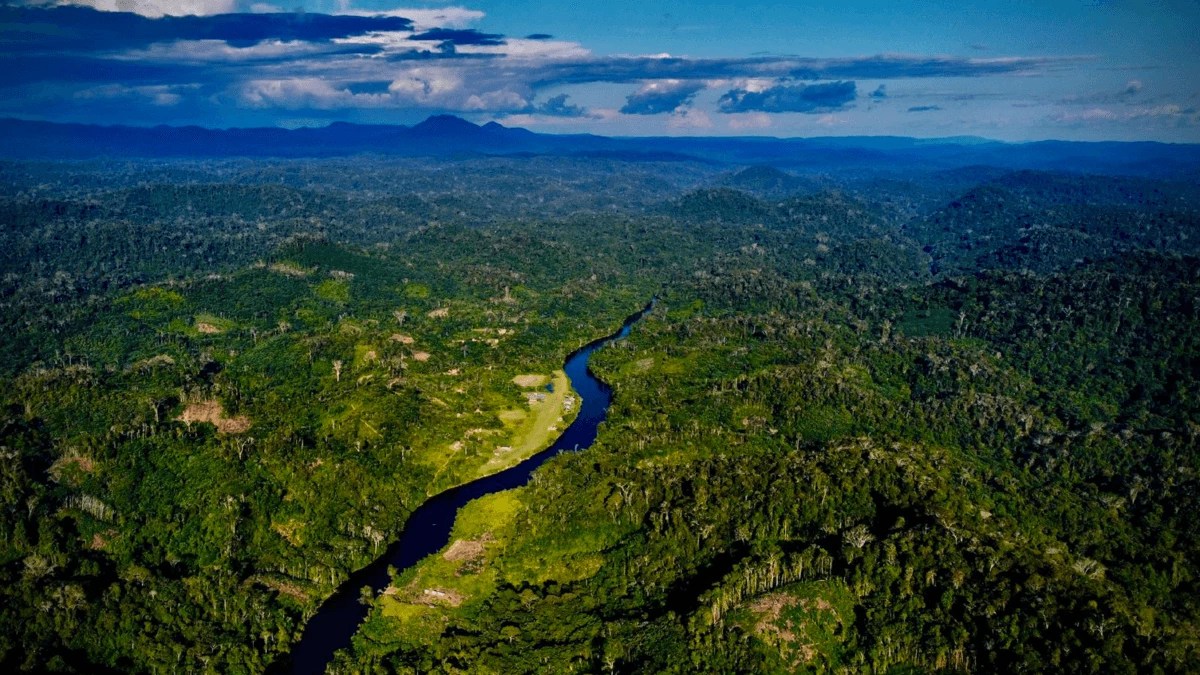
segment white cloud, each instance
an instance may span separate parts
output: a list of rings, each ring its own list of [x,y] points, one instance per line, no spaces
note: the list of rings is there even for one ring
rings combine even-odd
[[[503,45],[460,45],[455,50],[461,54],[489,54],[500,55],[516,59],[520,58],[531,59],[553,59],[582,58],[588,56],[592,53],[580,44],[575,42],[552,40],[532,40],[517,38],[506,38]]]
[[[514,110],[526,108],[528,103],[525,98],[515,92],[507,90],[498,90],[477,94],[472,94],[468,96],[463,106],[463,110],[476,111],[484,111],[509,109]]]
[[[361,105],[367,102],[373,95],[363,95],[362,100],[356,100],[356,96],[347,90],[336,88],[330,83],[319,78],[291,78],[289,79],[263,79],[247,81],[241,87],[239,94],[240,101],[249,107],[264,108],[276,107],[286,109],[331,109],[354,104]]]
[[[483,12],[459,6],[436,8],[399,8],[382,11],[376,11],[354,8],[352,2],[342,2],[341,6],[333,14],[359,16],[382,16],[403,17],[412,20],[416,31],[421,31],[436,28],[452,28],[457,29],[466,28],[477,23],[487,15]]]
[[[776,78],[743,78],[743,79],[720,81],[714,81],[709,83],[709,88],[722,88],[727,87],[733,89],[738,89],[754,93],[760,93],[768,90],[780,84],[780,81]]]
[[[284,0],[49,0],[15,0],[26,6],[81,6],[109,12],[129,12],[152,18],[167,16],[205,16],[238,12],[261,13],[276,13],[293,11],[297,6],[303,7],[304,3]],[[479,22],[486,16],[485,12],[458,6],[435,8],[406,8],[402,7],[386,10],[358,9],[353,2],[342,0],[338,8],[330,13],[338,15],[403,17],[413,21],[415,30],[420,31],[436,28],[466,28]]]
[[[514,114],[501,114],[496,116],[496,120],[507,126],[525,127],[532,126],[542,126],[575,127],[586,126],[601,118],[601,116],[594,114],[575,116],[547,115],[535,113],[518,113]],[[616,114],[615,109],[612,113]]]
[[[433,103],[446,99],[451,95],[462,90],[464,82],[462,74],[451,68],[437,67],[416,67],[410,69],[391,83],[388,88],[389,92],[400,96],[412,102],[426,104]]]
[[[331,41],[336,44],[348,44],[371,45],[380,47],[382,51],[380,55],[417,51],[429,50],[429,42],[409,40],[415,33],[411,31],[381,31],[367,34],[335,39]]]
[[[180,63],[244,62],[313,56],[329,52],[331,48],[315,42],[270,40],[246,46],[234,46],[222,40],[178,40],[180,41],[155,43],[143,49],[129,51],[112,57],[117,59],[140,61],[150,60]]]
[[[419,67],[410,69],[395,78],[384,92],[358,93],[350,91],[348,81],[327,79],[315,76],[254,79],[241,84],[234,92],[236,100],[242,105],[252,108],[278,108],[284,110],[362,108],[426,109],[465,112],[500,112],[526,109],[530,106],[527,93],[508,86],[501,79],[486,83],[465,80],[463,74],[452,69],[437,67]]]
[[[54,0],[46,2],[35,2],[27,4],[64,6],[69,5],[90,7],[97,10],[112,12],[129,12],[152,18],[158,18],[164,16],[210,15],[234,12],[238,7],[236,0]]]
[[[140,100],[156,106],[173,106],[178,104],[182,101],[183,97],[180,91],[195,88],[189,85],[179,86],[160,85],[142,86],[128,86],[116,84],[108,84],[82,89],[73,93],[73,98],[80,100],[88,100],[105,99],[112,100],[121,99]]]

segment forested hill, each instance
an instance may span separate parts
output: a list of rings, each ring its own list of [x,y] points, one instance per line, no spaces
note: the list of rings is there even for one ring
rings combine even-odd
[[[1200,146],[1153,143],[1086,143],[1055,141],[1031,143],[1004,143],[972,138],[922,139],[895,137],[742,138],[684,138],[680,137],[612,138],[599,136],[541,134],[492,122],[480,126],[450,115],[438,115],[412,126],[335,123],[322,127],[289,129],[271,128],[131,127],[52,123],[13,119],[0,119],[0,157],[36,159],[107,157],[321,157],[372,154],[398,156],[546,155],[594,157],[632,161],[669,161],[696,160],[726,164],[757,164],[813,170],[902,173],[917,169],[943,169],[980,165],[1009,168],[1148,175],[1186,174],[1200,177]]]

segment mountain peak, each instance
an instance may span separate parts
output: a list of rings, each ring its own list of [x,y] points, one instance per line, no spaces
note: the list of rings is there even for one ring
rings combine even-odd
[[[446,114],[432,115],[412,128],[424,132],[447,133],[477,132],[481,127],[468,121],[453,115]]]

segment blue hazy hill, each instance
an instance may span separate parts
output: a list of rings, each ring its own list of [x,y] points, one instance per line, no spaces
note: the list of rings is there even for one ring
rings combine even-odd
[[[827,171],[872,171],[941,170],[972,166],[1150,175],[1196,175],[1200,170],[1200,146],[1146,142],[1082,142],[1052,141],[1007,143],[972,137],[925,139],[898,137],[825,137],[784,139],[768,137],[607,137],[585,134],[563,135],[537,133],[492,122],[481,126],[451,115],[437,115],[413,126],[334,123],[324,127],[284,128],[235,128],[102,126],[7,119],[0,120],[0,156],[12,159],[62,159],[108,157],[166,158],[171,157],[321,157],[363,154],[447,157],[481,155],[535,155],[592,156],[631,161],[685,161]]]

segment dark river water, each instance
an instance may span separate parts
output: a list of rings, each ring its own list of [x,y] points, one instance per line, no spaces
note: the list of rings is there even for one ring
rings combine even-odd
[[[402,571],[447,545],[458,509],[477,497],[525,485],[534,470],[553,457],[565,451],[581,450],[590,446],[596,438],[599,424],[605,420],[611,400],[611,389],[589,372],[588,363],[592,354],[607,343],[626,337],[634,324],[652,308],[652,304],[627,319],[618,332],[590,343],[570,355],[563,368],[581,400],[578,416],[549,448],[506,470],[445,491],[429,499],[412,513],[399,539],[390,545],[384,554],[366,567],[352,574],[318,610],[306,625],[300,641],[294,646],[289,659],[274,670],[296,674],[323,673],[335,651],[346,647],[370,609],[359,602],[361,587],[370,586],[377,594],[389,585],[388,565]]]

